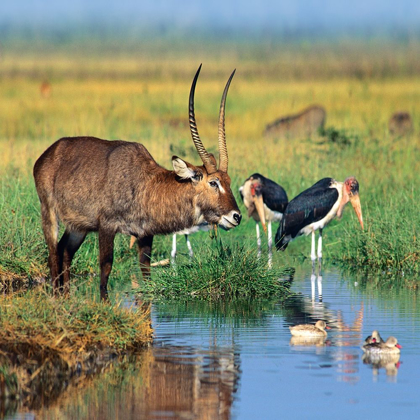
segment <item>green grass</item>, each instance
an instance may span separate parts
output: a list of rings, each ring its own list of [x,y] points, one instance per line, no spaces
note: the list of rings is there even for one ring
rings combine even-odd
[[[5,295],[0,298],[0,340],[4,345],[20,343],[25,343],[28,347],[37,346],[68,355],[75,351],[82,358],[86,353],[98,348],[109,349],[119,352],[129,349],[138,349],[151,342],[151,332],[149,314],[134,309],[125,309],[117,305],[101,302],[96,302],[80,293],[72,293],[69,298],[54,298],[41,287],[36,289],[9,295]]]
[[[152,342],[152,333],[149,309],[140,307],[127,309],[119,305],[93,301],[90,295],[73,291],[69,298],[54,298],[42,287],[15,294],[0,295],[0,341],[2,350],[0,356],[0,386],[4,386],[1,397],[33,401],[42,397],[48,399],[60,392],[77,372],[85,374],[95,371],[104,364],[104,360],[112,360],[109,355],[120,355],[128,352],[137,352]]]
[[[420,272],[420,244],[418,235],[420,223],[420,214],[416,200],[420,191],[416,184],[411,192],[403,190],[394,192],[393,196],[385,203],[375,199],[369,208],[366,230],[362,231],[356,230],[348,233],[348,239],[342,242],[341,253],[341,260],[343,264],[350,265],[356,268],[367,270],[391,271],[395,273],[403,273],[407,274]]]
[[[288,269],[280,268],[267,269],[267,260],[256,258],[255,251],[238,244],[230,246],[217,241],[213,246],[203,246],[191,262],[184,264],[176,264],[168,268],[156,269],[151,281],[143,283],[140,292],[171,299],[206,299],[210,300],[231,299],[267,298],[274,295],[283,298],[288,294],[290,283],[282,280],[287,275]]]
[[[205,59],[196,94],[197,123],[205,145],[212,151],[216,149],[218,107],[224,83],[233,67],[238,68],[228,96],[226,115],[226,127],[233,192],[240,204],[238,188],[251,173],[259,172],[281,184],[291,198],[323,177],[331,176],[340,181],[353,174],[360,182],[360,195],[366,230],[361,233],[350,205],[344,212],[343,221],[333,221],[324,232],[324,261],[374,269],[382,269],[420,271],[416,242],[420,232],[420,223],[415,209],[419,193],[418,176],[420,169],[420,123],[416,111],[420,96],[420,80],[413,70],[410,48],[378,48],[371,45],[364,49],[357,44],[317,50],[296,46],[283,49],[276,45],[242,51],[237,56],[210,46],[199,57]],[[58,137],[66,135],[93,135],[105,138],[119,138],[142,142],[161,165],[170,168],[171,155],[176,153],[196,164],[200,161],[193,150],[187,122],[187,100],[192,77],[199,63],[196,57],[187,54],[157,53],[154,49],[145,47],[145,57],[123,56],[111,60],[105,50],[88,57],[74,55],[74,62],[57,52],[35,58],[31,52],[16,54],[6,51],[0,89],[4,94],[0,99],[0,146],[3,158],[0,167],[0,276],[2,280],[36,281],[48,278],[47,253],[41,229],[39,206],[31,174],[33,162]],[[263,138],[262,132],[266,124],[282,115],[295,112],[312,103],[319,103],[328,110],[324,140],[282,141]],[[117,236],[110,286],[141,278],[136,253],[128,248],[128,237]],[[97,283],[99,270],[97,236],[91,233],[76,255],[73,270],[74,285],[88,278]],[[247,218],[245,208],[239,204],[244,217],[240,226],[229,233],[221,233],[225,245],[232,250],[241,250],[249,261],[255,256],[255,223]],[[300,238],[289,245],[285,253],[274,253],[274,270],[302,263],[302,256],[309,256],[310,238]],[[393,111],[406,109],[413,115],[414,133],[409,137],[393,138],[387,133],[387,122]],[[198,260],[203,264],[211,241],[204,232],[190,237]],[[156,261],[170,256],[171,236],[155,238],[152,258]],[[52,89],[51,98],[42,98],[38,88],[48,74]],[[171,275],[179,276],[179,292],[184,293],[182,263]],[[197,287],[203,294],[228,296],[225,289],[210,292],[202,285]],[[224,281],[225,272],[217,271],[216,266],[204,268]],[[153,281],[158,284],[163,271],[155,270]],[[180,238],[180,254],[187,252]],[[322,63],[317,52],[325,51]],[[221,62],[218,58],[227,55],[229,60]],[[249,276],[255,278],[261,267]],[[186,271],[192,268],[187,262]]]

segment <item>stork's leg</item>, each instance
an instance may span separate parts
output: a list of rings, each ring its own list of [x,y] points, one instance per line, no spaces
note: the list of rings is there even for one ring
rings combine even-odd
[[[175,264],[176,253],[177,253],[176,233],[174,234],[173,235],[172,242],[171,259],[171,264]]]
[[[318,288],[319,302],[322,302],[323,297],[322,286],[322,275],[320,274],[318,274],[317,278]]]
[[[272,231],[271,220],[269,220],[268,223],[268,267],[271,268],[272,266]]]
[[[315,299],[315,281],[316,277],[315,273],[312,273],[311,276],[311,294],[312,300],[314,303]]]
[[[256,234],[257,238],[258,258],[261,256],[261,243],[260,232],[258,223],[256,223]]]
[[[315,231],[312,231],[311,236],[311,251],[312,269],[312,273],[315,274],[316,253],[315,248]]]
[[[189,235],[187,234],[185,234],[185,237],[189,253],[190,258],[192,259],[194,256],[191,244],[189,239]]]
[[[319,271],[319,275],[321,275],[322,263],[322,229],[319,229],[318,247],[318,261]]]

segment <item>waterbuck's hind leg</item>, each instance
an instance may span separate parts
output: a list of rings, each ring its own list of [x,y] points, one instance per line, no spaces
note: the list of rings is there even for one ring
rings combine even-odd
[[[58,253],[62,262],[62,275],[61,277],[62,281],[60,286],[65,295],[69,294],[70,286],[70,268],[72,260],[75,254],[85,239],[86,237],[86,232],[70,231],[66,230],[61,239],[58,245]]]
[[[100,284],[100,292],[102,300],[107,300],[108,296],[107,285],[109,276],[112,269],[113,260],[114,244],[115,232],[106,230],[100,228],[98,233],[99,239],[99,256],[101,277]]]
[[[153,240],[153,236],[146,236],[138,239],[138,250],[140,265],[143,277],[144,280],[150,278],[150,261],[151,257]]]
[[[41,202],[41,207],[42,227],[49,254],[48,260],[48,264],[50,271],[52,286],[53,284],[54,293],[58,292],[60,281],[61,283],[62,263],[62,258],[60,258],[58,250],[58,231],[59,225],[57,217],[51,206],[49,206],[46,200]]]

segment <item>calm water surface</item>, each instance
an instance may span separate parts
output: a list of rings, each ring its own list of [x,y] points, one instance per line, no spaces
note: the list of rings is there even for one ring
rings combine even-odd
[[[283,304],[271,301],[229,305],[197,303],[154,304],[152,318],[155,331],[155,344],[131,375],[109,385],[98,381],[90,388],[81,392],[76,390],[57,406],[34,413],[25,414],[39,418],[77,418],[120,419],[143,418],[266,419],[295,418],[365,418],[373,416],[381,418],[420,418],[420,349],[419,345],[420,315],[417,293],[406,289],[376,288],[357,283],[354,279],[343,278],[337,271],[325,271],[322,281],[322,300],[320,299],[317,278],[311,280],[310,267],[307,273],[301,273],[294,278],[292,289],[296,294]],[[385,339],[390,335],[396,335],[403,347],[400,359],[389,361],[385,366],[364,364],[360,347],[364,338],[377,328]],[[313,323],[320,318],[326,320],[330,327],[327,341],[310,345],[292,342],[288,326],[304,322]]]

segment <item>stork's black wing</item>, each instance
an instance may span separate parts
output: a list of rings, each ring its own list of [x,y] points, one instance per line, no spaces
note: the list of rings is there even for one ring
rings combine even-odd
[[[282,231],[283,235],[290,235],[294,239],[301,229],[310,224],[318,221],[324,218],[329,212],[338,199],[339,195],[336,188],[327,188],[314,186],[299,195],[290,202],[283,217],[282,224]]]
[[[338,198],[338,192],[336,188],[329,188],[334,180],[331,178],[324,178],[317,182],[313,186],[299,194],[288,204],[282,220],[277,231],[275,239],[277,249],[285,250],[289,241],[297,236],[300,230],[311,223],[318,221],[324,218],[331,209]]]
[[[280,185],[258,173],[255,173],[251,175],[252,178],[260,180],[262,187],[262,192],[264,204],[270,209],[277,212],[284,213],[285,210],[288,203],[288,198],[286,193],[284,189]]]
[[[281,212],[279,213],[284,213],[288,203],[288,198],[286,193],[284,189],[279,185],[273,181],[268,179],[264,180],[263,196],[263,200],[267,207],[274,211]]]

